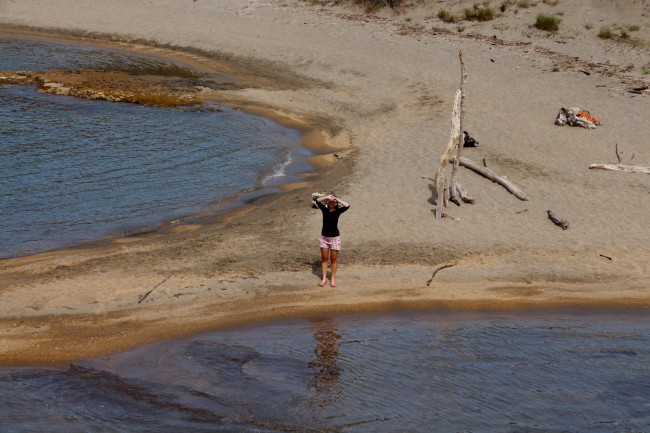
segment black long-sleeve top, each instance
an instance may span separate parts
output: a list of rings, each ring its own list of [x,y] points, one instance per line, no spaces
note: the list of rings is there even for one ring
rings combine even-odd
[[[322,236],[331,237],[335,237],[340,235],[338,228],[338,222],[339,216],[350,208],[350,206],[345,207],[339,206],[334,210],[330,212],[327,206],[320,202],[316,201],[317,204],[323,215],[323,221],[321,233]]]

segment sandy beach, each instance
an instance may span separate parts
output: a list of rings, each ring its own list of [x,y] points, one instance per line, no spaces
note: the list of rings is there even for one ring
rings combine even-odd
[[[199,89],[204,101],[233,106],[301,130],[305,144],[317,154],[310,161],[317,171],[305,174],[304,181],[284,186],[285,192],[255,201],[238,210],[200,225],[181,225],[137,236],[105,240],[88,246],[0,261],[0,365],[54,364],[124,350],[134,345],[237,325],[290,317],[412,309],[650,308],[650,175],[589,169],[591,163],[617,163],[616,144],[624,164],[650,165],[650,4],[645,2],[589,0],[511,3],[492,20],[445,23],[437,17],[442,8],[461,17],[469,1],[430,1],[397,10],[385,8],[369,16],[359,7],[293,0],[210,0],[136,2],[91,0],[46,2],[23,0],[0,2],[0,34],[53,39],[120,48],[178,60],[202,71],[229,74],[234,85],[221,90]],[[480,143],[462,154],[516,184],[530,199],[524,202],[499,185],[461,166],[458,179],[476,202],[447,208],[448,217],[436,222],[432,179],[449,138],[453,97],[460,84],[459,49],[463,52],[467,75],[463,127]],[[322,215],[311,207],[311,192],[334,191],[352,206],[339,223],[343,239],[337,288],[319,287],[320,257],[317,244]],[[553,124],[559,108],[578,106],[602,120],[595,130]],[[540,12],[562,18],[558,32],[546,32],[533,26]],[[565,231],[548,219],[548,209],[570,223]],[[598,37],[604,26],[615,32],[612,38]],[[444,264],[454,265],[439,271],[428,286],[433,270]],[[156,287],[142,303],[138,297]]]

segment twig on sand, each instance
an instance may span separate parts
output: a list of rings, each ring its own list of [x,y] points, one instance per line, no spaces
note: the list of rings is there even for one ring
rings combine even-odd
[[[433,272],[431,277],[427,282],[427,286],[431,286],[430,285],[438,271],[439,271],[445,268],[451,267],[456,265],[456,263],[451,263],[453,264],[444,264],[437,267]]]
[[[138,303],[140,303],[145,300],[152,291],[161,285],[169,279],[172,275],[170,274],[157,284],[150,290],[146,293],[143,295],[141,295],[139,300]]]

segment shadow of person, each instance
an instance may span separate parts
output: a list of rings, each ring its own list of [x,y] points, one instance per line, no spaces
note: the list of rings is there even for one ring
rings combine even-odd
[[[308,386],[314,390],[313,401],[319,405],[324,406],[336,400],[339,394],[336,389],[336,385],[339,383],[341,370],[338,362],[338,358],[340,353],[339,346],[339,341],[342,336],[336,332],[336,324],[330,319],[324,319],[313,319],[316,329],[313,336],[314,342],[314,360],[309,362],[308,366],[313,370],[313,377]]]

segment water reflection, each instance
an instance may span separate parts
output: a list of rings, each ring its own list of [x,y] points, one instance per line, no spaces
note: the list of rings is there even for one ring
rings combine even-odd
[[[532,313],[523,314],[451,313],[342,317],[282,323],[271,323],[246,329],[236,329],[136,348],[124,353],[76,364],[65,370],[18,369],[0,370],[0,431],[9,432],[81,433],[90,431],[175,433],[180,431],[260,433],[285,432],[344,432],[348,433],[387,432],[583,432],[598,433],[647,431],[650,424],[650,321],[647,312],[618,314]]]
[[[313,377],[309,383],[309,387],[314,390],[313,402],[322,406],[326,405],[338,399],[340,392],[337,392],[336,386],[340,379],[341,368],[338,361],[340,353],[339,342],[341,336],[337,331],[337,324],[331,319],[326,319],[321,318],[311,320],[317,326],[313,336],[314,344],[314,351],[315,359],[309,362],[309,366],[314,372]]]

